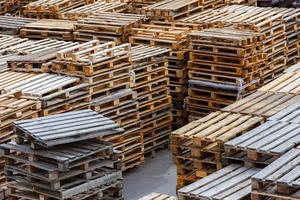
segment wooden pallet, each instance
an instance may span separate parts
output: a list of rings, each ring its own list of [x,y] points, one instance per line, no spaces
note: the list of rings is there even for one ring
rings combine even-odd
[[[41,101],[42,105],[42,111],[40,112],[41,116],[44,116],[52,114],[56,114],[72,110],[88,108],[89,103],[90,99],[89,88],[88,84],[80,83],[80,79],[75,77],[70,77],[44,73],[30,78],[14,84],[11,84],[7,87],[5,89],[6,92],[16,91],[20,91],[24,94],[35,98]]]
[[[251,176],[259,172],[259,169],[247,167],[244,167],[240,165],[232,165],[220,170],[215,173],[210,175],[183,188],[178,191],[178,197],[180,200],[203,199],[217,199],[215,200],[228,199],[235,200],[250,199],[251,189]]]
[[[259,91],[267,91],[276,93],[293,94],[298,95],[298,88],[297,88],[299,81],[300,73],[296,72],[290,72],[282,75],[273,81],[259,89]]]
[[[103,43],[110,41],[114,41],[118,44],[124,43],[124,42],[128,41],[128,35],[130,34],[133,27],[137,27],[142,24],[145,20],[145,15],[125,14],[118,13],[100,12],[96,12],[98,13],[91,15],[93,16],[86,17],[77,21],[74,26],[74,40],[79,41],[88,41],[97,39]]]
[[[174,200],[178,199],[176,197],[163,194],[156,193],[152,193],[150,194],[145,196],[138,199],[139,200]]]
[[[95,138],[99,136],[114,134],[118,133],[122,133],[123,129],[119,128],[119,126],[109,119],[92,111],[92,110],[87,109],[80,111],[75,111],[62,114],[44,117],[40,118],[36,120],[27,120],[15,122],[16,129],[15,131],[18,136],[17,143],[23,143],[27,141],[31,142],[32,146],[40,147],[38,146],[49,147],[54,146],[60,144],[62,144],[79,141],[85,139]],[[37,121],[43,123],[43,125],[38,127],[40,130],[44,130],[49,133],[42,135],[36,134],[35,129],[36,129],[35,125]],[[60,125],[55,129],[47,130],[47,126],[52,126],[57,124]],[[82,124],[82,126],[70,127],[70,125],[75,122],[77,124]],[[69,135],[60,134],[68,130],[70,130]],[[72,121],[72,123],[64,124],[67,121]],[[93,126],[97,122],[98,127]]]
[[[85,5],[89,1],[81,0],[70,0],[66,1],[60,0],[49,0],[51,1],[45,0],[39,0],[28,4],[24,6],[23,15],[27,17],[44,19],[47,18],[51,19],[55,19],[59,18],[60,13],[62,13],[81,6]]]
[[[112,3],[100,1],[96,1],[95,3],[83,6],[73,9],[67,11],[60,14],[59,17],[61,19],[76,20],[88,17],[92,17],[94,15],[98,13],[105,12],[119,13],[125,11],[127,8],[128,7],[126,3],[122,2],[110,2]]]
[[[13,72],[7,71],[9,72],[4,72],[0,73],[1,86],[0,87],[0,93],[5,93],[4,88],[5,90],[5,88],[23,81],[26,80],[27,80],[35,76],[35,74],[24,73],[18,72]]]
[[[27,24],[36,21],[35,19],[31,19],[22,17],[4,16],[1,16],[0,19],[0,29],[3,33],[15,35],[19,34],[20,29],[24,27]]]
[[[200,11],[202,11],[206,8],[210,7],[214,7],[222,5],[223,1],[216,1],[202,0],[204,1],[191,0],[183,2],[178,0],[174,1],[169,0],[165,0],[142,8],[142,13],[144,13],[148,15],[152,19],[157,20],[161,20],[174,21],[180,18],[191,15],[191,14],[196,13]]]
[[[252,184],[252,188],[251,199],[258,200],[266,198],[281,199],[287,199],[294,200],[300,198],[299,191],[299,161],[300,149],[296,148],[293,148],[268,166],[255,175],[251,179]]]
[[[230,141],[225,144],[225,153],[224,158],[229,162],[246,162],[254,165],[261,166],[266,166],[286,152],[300,143],[297,139],[299,134],[299,129],[298,124],[291,124],[284,122],[271,121],[267,121],[262,125],[250,131],[245,134]]]
[[[28,24],[24,25],[20,31],[20,36],[23,37],[36,39],[53,38],[53,39],[66,40],[70,41],[74,39],[73,38],[74,22],[69,21],[53,20],[46,19],[42,19],[35,22],[32,22]]]
[[[260,92],[256,92],[251,95],[244,98],[222,109],[222,111],[228,112],[237,113],[247,114],[255,116],[261,116],[265,118],[267,118],[273,115],[286,108],[290,105],[298,101],[298,96],[296,96],[289,94],[279,93],[275,93],[259,91]]]
[[[263,122],[263,118],[259,117],[252,117],[247,115],[235,114],[217,111],[205,117],[195,121],[183,127],[172,133],[171,138],[171,148],[173,155],[173,160],[177,166],[178,175],[185,175],[193,173],[194,179],[204,177],[222,168],[223,164],[221,160],[221,155],[224,151],[224,143],[229,140],[238,136],[258,126]]]
[[[6,158],[5,169],[6,177],[8,181],[8,196],[12,199],[18,199],[18,197],[27,197],[26,192],[20,192],[16,193],[16,190],[26,188],[31,190],[38,194],[39,199],[44,198],[64,199],[85,193],[85,192],[100,186],[112,184],[121,178],[119,161],[110,144],[103,142],[80,141],[75,144],[66,144],[48,149],[41,149],[37,151],[31,149],[29,144],[16,144],[14,143],[2,144],[1,148]],[[25,171],[30,162],[31,171]],[[43,161],[51,159],[51,168],[49,162]],[[42,161],[46,167],[40,166]],[[29,162],[31,158],[36,160]],[[22,187],[14,187],[19,184]],[[20,155],[21,155],[22,161],[20,161]],[[19,161],[22,165],[18,165]],[[81,170],[76,169],[80,167]]]
[[[180,50],[187,47],[187,35],[192,30],[188,28],[174,27],[170,26],[152,25],[148,25],[144,24],[137,28],[133,28],[132,31],[132,35],[129,39],[130,43],[133,44],[141,44],[153,46],[165,47],[170,48],[174,50]]]
[[[296,102],[292,104],[274,115],[267,119],[271,121],[276,121],[292,123],[299,123],[298,119],[299,111],[299,104],[300,103]]]

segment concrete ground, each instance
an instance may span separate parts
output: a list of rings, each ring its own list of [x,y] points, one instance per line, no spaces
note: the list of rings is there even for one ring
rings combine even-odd
[[[169,150],[164,150],[157,152],[154,158],[146,158],[145,164],[143,165],[128,171],[129,172],[124,173],[124,192],[125,200],[136,200],[143,196],[144,196],[153,192],[172,195],[176,195],[176,168],[171,159],[171,154]]]

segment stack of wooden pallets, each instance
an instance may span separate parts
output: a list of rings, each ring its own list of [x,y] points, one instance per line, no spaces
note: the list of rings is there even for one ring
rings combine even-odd
[[[224,143],[258,126],[265,121],[263,117],[247,115],[216,111],[205,117],[195,121],[175,131],[171,135],[171,148],[173,155],[173,160],[177,167],[177,187],[180,188],[196,180],[206,176],[222,168],[223,168],[222,158],[222,154],[224,151]]]
[[[72,110],[76,110],[85,109],[89,107],[89,103],[91,99],[89,92],[89,86],[85,83],[81,83],[79,78],[75,77],[67,76],[63,76],[52,74],[43,73],[26,79],[22,81],[8,86],[4,88],[5,92],[15,92],[20,91],[22,94],[33,97],[41,101],[42,109],[39,116],[44,116],[66,112]]]
[[[165,48],[155,47],[151,47],[143,45],[132,47],[132,56],[133,66],[134,82],[135,86],[133,88],[137,93],[139,104],[139,109],[141,121],[141,128],[143,136],[144,154],[154,154],[156,149],[160,149],[169,143],[169,137],[172,130],[172,109],[171,111],[172,103],[168,85],[169,81],[168,76],[168,61],[165,57],[170,50]]]
[[[259,86],[260,70],[265,61],[265,55],[262,53],[261,44],[258,38],[254,32],[241,31],[231,28],[219,28],[221,29],[212,28],[198,32],[194,32],[189,35],[191,50],[190,55],[190,59],[188,63],[188,73],[189,83],[188,96],[186,99],[186,105],[190,120],[196,119],[226,106],[236,101],[255,89]]]
[[[142,8],[141,11],[143,14],[147,14],[151,19],[155,20],[159,20],[174,21],[180,18],[188,16],[194,13],[202,11],[209,8],[213,8],[218,7],[224,5],[224,4],[223,0],[217,0],[213,1],[205,0],[189,0],[185,1],[179,0],[166,0],[159,2]]]
[[[248,167],[245,167],[241,165],[231,165],[214,173],[198,181],[194,182],[194,183],[183,188],[178,191],[178,195],[179,199],[184,200],[195,200],[193,199],[202,200],[208,199],[221,200],[227,199],[234,200],[240,200],[251,199],[251,176],[255,175],[260,169]]]
[[[130,44],[125,44],[117,46],[112,42],[101,44],[99,40],[94,40],[57,52],[57,59],[53,62],[52,71],[58,73],[80,77],[83,82],[88,85],[89,90],[92,97],[91,105],[92,109],[110,118],[120,125],[126,131],[121,135],[104,139],[113,142],[116,149],[121,151],[123,170],[130,168],[142,163],[144,159],[143,152],[142,136],[140,132],[140,123],[139,106],[136,93],[129,89],[133,86],[131,74],[132,66],[130,53],[131,49]]]
[[[70,21],[57,20],[49,19],[43,19],[24,25],[20,31],[20,36],[23,37],[35,39],[40,39],[49,38],[56,39],[65,40],[69,41],[74,39],[73,38],[74,22]]]
[[[74,25],[74,40],[79,41],[83,41],[98,40],[102,43],[113,41],[117,44],[122,44],[120,43],[128,42],[128,36],[130,35],[132,28],[137,27],[142,24],[145,20],[145,16],[143,15],[116,13],[102,12],[98,12],[90,16],[76,21]]]
[[[150,194],[145,196],[138,199],[139,200],[177,200],[177,197],[173,196],[171,196],[163,194],[156,193],[152,193]]]
[[[130,70],[132,69],[130,51],[131,47],[130,44],[124,44],[117,46],[112,41],[101,45],[99,40],[95,40],[77,45],[58,52],[56,60],[53,60],[52,71],[57,73],[76,76],[80,77],[85,82],[89,85],[89,89],[93,99],[100,97],[103,97],[121,90],[130,88],[131,84]]]
[[[276,8],[262,8],[239,5],[233,5],[217,9],[213,9],[198,13],[180,20],[182,22],[198,24],[206,28],[213,27],[219,27],[232,26],[237,29],[245,31],[253,31],[261,38],[263,54],[264,52],[267,57],[267,62],[262,67],[261,80],[266,82],[283,72],[286,67],[287,58],[286,57],[287,53],[286,27],[290,23],[289,18],[295,21],[298,17],[293,17],[293,12],[284,12],[283,10]]]
[[[117,92],[113,94],[100,98],[95,99],[91,104],[91,109],[113,120],[121,126],[125,130],[123,134],[119,134],[111,135],[108,137],[103,138],[103,140],[113,142],[115,150],[119,151],[120,158],[122,166],[122,171],[129,169],[144,163],[144,157],[143,136],[142,131],[140,126],[139,103],[137,97],[137,93],[130,89],[125,89]]]
[[[190,28],[178,27],[166,24],[164,25],[150,25],[143,25],[139,28],[133,28],[133,33],[129,40],[133,44],[142,44],[151,46],[164,47],[170,48],[172,51],[168,54],[169,65],[168,67],[170,82],[169,86],[172,98],[173,104],[174,127],[177,128],[186,124],[186,115],[184,109],[184,99],[187,92],[187,64],[188,54],[187,45],[188,47],[187,37],[188,33],[192,30]]]
[[[0,95],[0,143],[8,142],[16,136],[13,133],[13,122],[19,120],[30,119],[38,117],[38,114],[40,110],[40,102],[33,99],[29,97],[23,96],[20,93],[16,92],[15,93],[11,93]],[[0,187],[4,186],[6,182],[5,183],[5,178],[3,172],[4,165],[4,161],[3,157],[0,157]]]
[[[299,181],[300,153],[300,148],[293,148],[278,159],[262,170],[258,173],[251,177],[251,182],[252,188],[251,199],[255,200],[266,199],[300,199],[299,188],[300,184]]]
[[[299,49],[300,45],[299,37],[300,31],[300,10],[298,9],[294,9],[290,8],[292,9],[282,9],[283,20],[284,20],[286,26],[286,30],[287,50],[287,65],[290,66],[296,63],[300,60],[300,53]]]
[[[55,199],[59,200],[66,199],[103,199],[107,198],[122,199],[122,175],[120,169],[120,162],[110,143],[101,141],[97,141],[97,137],[107,135],[119,133],[123,131],[112,121],[90,110],[82,110],[84,111],[74,112],[31,120],[20,121],[15,123],[15,132],[18,136],[17,143],[13,142],[0,145],[2,154],[5,158],[5,174],[8,184],[8,198],[13,200],[30,198],[39,199]]]
[[[163,1],[164,0],[131,0],[130,3],[129,12],[132,13],[141,13],[141,11],[143,8],[156,3]]]
[[[24,6],[23,15],[27,17],[45,19],[49,18],[50,19],[57,19],[61,13],[66,12],[70,10],[84,5],[90,2],[86,0],[37,0]],[[94,2],[93,0],[91,1]]]
[[[128,9],[128,4],[124,2],[113,2],[109,3],[101,1],[96,1],[95,3],[86,5],[81,7],[70,10],[59,15],[60,20],[61,19],[76,20],[88,17],[90,17],[98,13],[105,12],[111,12],[118,13],[126,11],[127,7]]]

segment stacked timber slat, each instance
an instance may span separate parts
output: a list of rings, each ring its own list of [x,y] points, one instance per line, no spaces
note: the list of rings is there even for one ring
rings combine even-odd
[[[120,43],[128,42],[128,36],[130,35],[132,28],[137,27],[142,24],[145,20],[145,16],[143,15],[117,13],[101,12],[97,12],[91,16],[81,19],[77,20],[74,26],[74,40],[83,42],[93,40],[98,40],[102,43],[113,41],[117,44],[122,44]]]
[[[110,118],[120,125],[126,131],[121,135],[113,136],[103,139],[113,142],[115,148],[121,152],[122,166],[123,171],[142,163],[144,159],[143,152],[143,139],[140,130],[140,122],[139,107],[136,92],[131,91],[132,83],[131,72],[132,68],[130,50],[130,44],[125,44],[117,46],[112,42],[101,44],[99,40],[94,40],[57,52],[57,59],[53,62],[52,71],[58,73],[80,77],[89,87],[90,94],[92,97],[91,108],[97,112],[105,116]]]
[[[17,143],[13,142],[0,145],[2,154],[5,158],[5,174],[8,184],[8,198],[13,200],[22,199],[55,199],[59,200],[68,199],[93,199],[97,200],[110,198],[115,199],[122,199],[122,175],[120,169],[120,162],[110,143],[104,142],[97,139],[100,136],[121,133],[123,130],[111,120],[90,110],[82,110],[84,111],[73,112],[30,120],[19,121],[15,123],[15,132],[18,136]]]
[[[13,84],[4,88],[5,92],[14,92],[18,91],[22,92],[22,94],[33,97],[41,101],[42,107],[40,114],[40,116],[44,116],[66,112],[72,110],[77,110],[84,109],[88,108],[91,97],[89,93],[89,88],[87,83],[81,83],[79,78],[75,77],[67,76],[63,76],[52,74],[44,73],[24,80],[20,82]]]
[[[54,38],[52,39],[69,40],[67,41],[73,40],[73,38],[74,22],[70,21],[66,21],[49,19],[43,19],[24,25],[20,31],[20,36],[23,37],[35,39]]]
[[[12,54],[8,54],[6,55],[0,55],[0,73],[8,71],[10,71],[10,67],[9,69],[8,65],[7,61],[14,59],[17,59],[19,56]]]
[[[202,11],[205,9],[218,7],[223,5],[223,0],[208,1],[206,0],[201,1],[197,0],[189,0],[185,1],[179,0],[165,0],[142,8],[142,13],[147,14],[151,19],[155,20],[159,20],[174,21],[180,18],[188,16],[194,13]]]
[[[233,200],[237,200],[250,199],[251,193],[251,176],[255,175],[260,170],[256,168],[246,167],[239,165],[231,165],[214,173],[198,181],[194,182],[194,183],[183,188],[178,191],[178,195],[179,199],[184,200],[190,200],[194,199],[201,200],[211,199],[218,200],[228,199]]]
[[[139,103],[139,108],[143,138],[144,154],[154,154],[156,149],[159,149],[165,146],[169,143],[169,137],[172,130],[172,103],[170,93],[168,86],[169,81],[168,74],[168,61],[165,56],[171,50],[158,47],[151,47],[143,45],[132,47],[132,55],[134,79],[134,85],[133,89],[137,92]]]
[[[24,6],[23,15],[27,17],[45,19],[56,19],[59,17],[60,13],[62,13],[81,6],[85,5],[90,1],[82,0],[37,0]]]
[[[120,158],[122,166],[122,171],[129,169],[144,163],[144,157],[143,136],[140,124],[139,105],[136,92],[130,89],[125,89],[117,92],[113,94],[100,98],[95,99],[91,104],[91,109],[113,120],[121,126],[125,130],[124,133],[112,135],[102,138],[106,141],[114,142],[113,143],[115,150],[119,151]]]
[[[0,16],[0,29],[2,33],[14,35],[19,34],[20,29],[26,25],[27,24],[36,21],[35,19],[26,18],[22,17],[6,16]]]
[[[4,36],[0,36],[0,54],[5,54],[8,48],[14,46],[19,45],[17,44],[22,44],[22,43],[24,44],[28,42],[28,39],[24,38],[20,38],[16,37],[3,35]]]
[[[278,159],[265,168],[263,169],[252,177],[252,188],[251,199],[255,200],[266,199],[300,199],[299,187],[300,185],[299,173],[300,161],[300,148],[293,148]]]
[[[150,194],[145,196],[138,199],[139,200],[177,200],[177,197],[173,196],[171,196],[163,194],[156,193],[152,193]]]
[[[175,131],[171,135],[171,148],[173,155],[173,160],[177,167],[177,187],[179,188],[184,186],[191,182],[215,172],[224,167],[221,158],[224,151],[224,143],[258,126],[264,122],[264,118],[256,116],[229,113],[217,111],[205,117],[195,121]]]
[[[261,43],[255,33],[246,31],[241,31],[231,28],[223,28],[217,29],[213,28],[197,32],[190,33],[190,43],[191,49],[188,67],[189,84],[188,95],[186,99],[186,105],[190,120],[196,119],[209,113],[220,109],[236,101],[255,89],[260,85],[259,80],[261,72],[261,66],[264,64],[265,58],[261,48]]]
[[[168,66],[170,82],[169,86],[172,98],[173,105],[174,129],[180,127],[186,124],[186,115],[184,107],[184,99],[186,95],[187,91],[187,66],[188,52],[187,48],[188,44],[187,39],[187,35],[191,30],[190,28],[178,27],[166,24],[167,25],[143,25],[138,28],[133,28],[133,32],[129,39],[132,44],[141,44],[160,47],[166,47],[172,50],[169,54],[168,58],[169,62],[169,66]]]
[[[88,17],[90,17],[98,13],[105,12],[112,12],[119,13],[125,11],[128,7],[127,3],[121,2],[114,2],[110,3],[99,1],[95,2],[95,3],[79,7],[60,14],[59,18],[61,19],[76,20]]]

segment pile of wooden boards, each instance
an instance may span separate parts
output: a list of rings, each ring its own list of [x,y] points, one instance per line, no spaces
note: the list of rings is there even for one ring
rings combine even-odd
[[[152,5],[159,2],[164,1],[162,0],[130,0],[130,7],[128,8],[130,13],[141,13],[141,9],[142,9],[147,6]]]
[[[257,0],[225,0],[226,5],[234,5],[238,4],[245,5],[253,6],[257,6]]]
[[[177,200],[177,197],[173,196],[171,196],[163,194],[156,193],[152,193],[150,194],[145,196],[138,199],[139,200]]]
[[[59,16],[60,19],[76,20],[84,18],[93,16],[95,14],[102,12],[107,12],[120,13],[126,11],[127,7],[128,7],[127,3],[121,2],[115,2],[109,3],[101,1],[97,1],[94,3],[83,6],[61,13]]]
[[[169,81],[168,76],[168,59],[166,59],[167,52],[169,54],[169,49],[157,47],[151,47],[143,45],[139,45],[131,48],[132,54],[134,83],[134,89],[137,93],[139,104],[139,110],[141,122],[141,129],[143,136],[143,145],[145,154],[154,154],[156,150],[166,146],[169,142],[169,137],[172,130],[172,103],[170,93],[168,86]]]
[[[131,33],[132,28],[135,28],[142,24],[145,20],[145,16],[143,15],[129,14],[117,13],[101,12],[97,12],[91,16],[81,19],[77,20],[74,26],[74,40],[83,42],[93,40],[98,40],[102,43],[113,41],[117,44],[121,44],[127,42],[128,42],[128,37]]]
[[[174,21],[180,18],[188,16],[194,13],[200,12],[206,9],[218,7],[224,5],[224,4],[223,0],[217,0],[211,1],[203,0],[189,0],[185,1],[179,0],[166,0],[159,2],[142,8],[141,11],[144,15],[145,14],[154,20],[159,20]]]
[[[120,162],[110,143],[96,139],[100,136],[121,133],[123,130],[118,127],[114,122],[90,110],[84,110],[77,112],[71,112],[63,114],[31,120],[18,121],[15,125],[15,132],[17,135],[17,143],[13,142],[0,145],[2,155],[5,157],[5,175],[8,182],[8,198],[13,200],[30,198],[37,199],[55,199],[59,200],[66,199],[93,199],[98,200],[107,198],[122,199],[122,175],[120,169]]]
[[[186,116],[184,106],[184,99],[186,95],[187,91],[187,66],[188,52],[187,48],[188,44],[187,37],[188,33],[192,30],[190,28],[178,27],[167,24],[161,25],[150,24],[148,25],[144,24],[138,28],[133,28],[132,37],[131,35],[129,39],[131,44],[140,44],[161,47],[169,48],[173,51],[169,52],[168,59],[169,63],[168,67],[170,82],[169,86],[172,98],[173,104],[174,128],[178,128],[186,123]]]
[[[189,34],[189,39],[191,48],[190,57],[188,64],[188,75],[189,81],[188,96],[186,99],[186,105],[190,120],[193,120],[206,115],[211,112],[218,110],[240,99],[250,92],[258,88],[262,66],[265,62],[265,56],[262,52],[261,41],[254,32],[242,31],[231,28],[213,28],[211,29],[206,29],[202,31]]]
[[[70,21],[57,20],[49,19],[41,19],[23,26],[20,31],[20,36],[23,37],[35,39],[40,39],[49,38],[56,39],[65,40],[69,41],[74,39],[73,38],[74,22]]]

